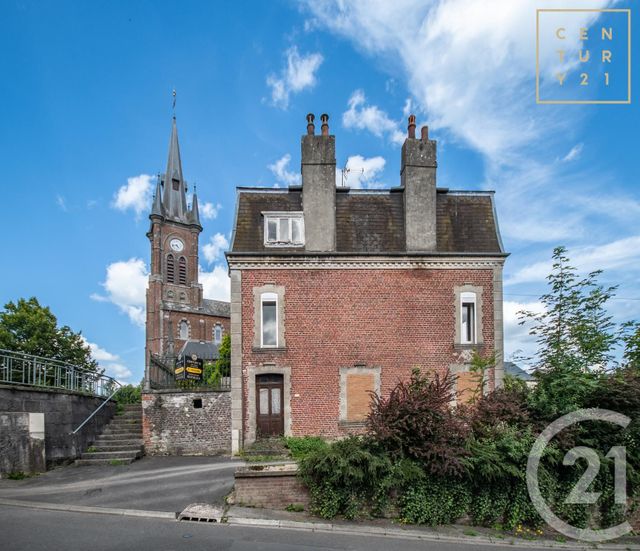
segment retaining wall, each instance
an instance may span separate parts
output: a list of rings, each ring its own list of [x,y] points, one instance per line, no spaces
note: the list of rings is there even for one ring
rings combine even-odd
[[[104,399],[64,390],[13,385],[0,385],[0,412],[44,413],[44,446],[48,465],[75,459],[92,443],[115,414],[116,405],[112,400],[106,405],[75,435],[71,434],[81,423],[103,403]]]

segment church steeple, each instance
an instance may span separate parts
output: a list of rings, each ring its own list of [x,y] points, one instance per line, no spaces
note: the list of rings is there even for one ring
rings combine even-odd
[[[168,160],[166,173],[162,177],[163,190],[162,197],[162,202],[167,219],[189,224],[186,196],[186,182],[183,177],[178,139],[176,120],[174,115],[172,123],[172,130],[170,139]]]

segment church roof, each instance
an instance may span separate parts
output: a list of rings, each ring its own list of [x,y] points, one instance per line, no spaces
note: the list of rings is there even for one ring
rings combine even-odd
[[[336,188],[336,253],[366,253],[373,254],[406,253],[404,210],[404,189],[400,187],[383,190],[352,190],[345,188]],[[436,253],[491,254],[504,255],[497,223],[492,192],[472,192],[438,189],[436,203]],[[233,238],[230,253],[267,253],[274,255],[304,252],[299,248],[269,248],[264,246],[264,233],[263,212],[274,211],[302,211],[302,187],[293,187],[288,189],[256,188],[238,188],[237,211]]]
[[[230,318],[230,303],[222,301],[207,299],[203,299],[203,304],[202,304],[206,314],[214,316]]]
[[[185,356],[189,357],[195,354],[199,358],[206,360],[215,360],[219,358],[219,346],[212,342],[208,341],[203,341],[187,340],[178,353],[178,360]]]

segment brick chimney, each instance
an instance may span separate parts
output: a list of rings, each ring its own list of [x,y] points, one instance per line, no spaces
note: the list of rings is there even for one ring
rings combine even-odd
[[[436,251],[436,142],[428,139],[428,127],[424,126],[421,130],[421,138],[415,139],[415,115],[409,115],[408,136],[402,147],[401,160],[401,184],[404,188],[404,201],[406,240],[406,247],[408,252],[431,251]]]
[[[302,136],[301,145],[302,197],[305,228],[305,250],[309,251],[324,252],[335,251],[336,244],[335,197],[336,177],[335,136],[329,134],[328,115],[324,114],[321,117],[322,124],[321,135],[315,135],[314,115],[310,113],[307,117],[307,134]]]

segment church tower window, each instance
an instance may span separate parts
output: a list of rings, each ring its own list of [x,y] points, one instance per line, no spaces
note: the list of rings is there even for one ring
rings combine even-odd
[[[180,257],[179,260],[179,284],[182,285],[186,285],[187,283],[187,271],[186,260],[184,257]]]
[[[166,277],[167,283],[175,283],[175,264],[174,257],[171,253],[167,256],[166,271]]]

